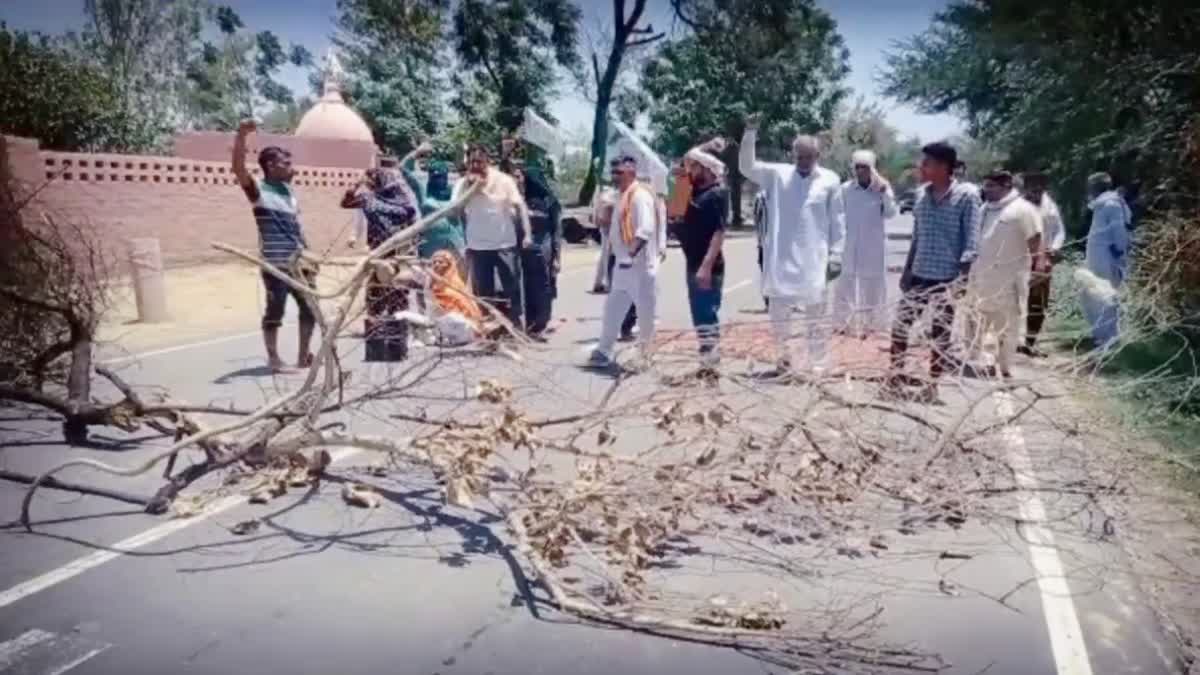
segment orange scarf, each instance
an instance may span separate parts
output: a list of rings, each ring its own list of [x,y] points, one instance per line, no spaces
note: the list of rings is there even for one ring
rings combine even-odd
[[[636,232],[632,216],[632,206],[633,198],[639,189],[650,191],[650,188],[636,181],[631,187],[624,191],[621,197],[621,202],[622,216],[620,226],[620,231],[621,237],[627,247],[632,247],[634,243]],[[651,191],[651,198],[655,197]],[[656,210],[656,220],[658,215]]]
[[[440,311],[446,313],[457,312],[473,323],[478,327],[483,318],[482,311],[467,289],[458,270],[457,262],[453,255],[446,250],[435,252],[431,258],[432,276],[431,288],[434,300]]]

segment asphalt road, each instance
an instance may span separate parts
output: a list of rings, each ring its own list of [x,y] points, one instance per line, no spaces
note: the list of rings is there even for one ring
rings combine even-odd
[[[103,675],[146,673],[414,673],[419,675],[561,673],[759,673],[784,671],[730,650],[578,624],[529,598],[536,596],[504,542],[503,526],[487,514],[445,508],[430,477],[395,469],[378,482],[388,499],[374,511],[349,510],[341,503],[337,481],[257,507],[231,496],[210,517],[179,520],[147,516],[132,507],[100,498],[42,489],[33,504],[37,533],[0,529],[0,673]],[[891,584],[882,638],[943,654],[954,673],[1033,674],[1173,673],[1173,658],[1134,585],[1118,577],[1089,581],[1082,571],[1097,560],[1121,556],[1118,548],[1057,530],[1059,553],[1050,555],[1013,530],[971,526],[926,542],[927,546],[973,550],[976,556],[947,570],[920,559],[879,570],[863,564],[852,592],[869,594],[874,583],[903,578],[910,588],[946,580],[973,593],[918,593]],[[564,319],[550,345],[519,364],[493,358],[445,362],[436,374],[438,385],[422,404],[434,415],[452,410],[449,393],[472,385],[481,377],[524,369],[519,395],[534,410],[557,412],[596,401],[606,388],[605,378],[563,364],[581,360],[596,333],[602,298],[590,295],[591,267],[564,272],[556,314]],[[258,336],[247,334],[163,350],[117,364],[128,378],[142,385],[163,385],[180,399],[252,405],[287,385],[263,373]],[[165,443],[148,433],[129,438],[106,431],[111,448],[69,451],[60,445],[54,423],[15,420],[4,410],[0,464],[13,471],[36,472],[69,456],[87,456],[133,466]],[[753,240],[742,237],[729,242],[724,321],[743,321],[759,306]],[[681,261],[675,250],[661,273],[660,325],[665,329],[688,327]],[[161,482],[154,473],[125,480],[80,471],[63,476],[148,494]],[[352,479],[374,460],[370,456],[342,452],[334,473]],[[0,482],[0,515],[16,518],[23,488]],[[1019,438],[1037,473],[1039,449],[1069,442],[1058,438]],[[354,365],[366,380],[391,374],[403,384],[406,366]],[[893,221],[892,263],[902,263],[908,217]],[[256,533],[239,537],[228,532],[233,524],[253,517],[263,523]],[[348,345],[348,363],[362,354]],[[963,399],[951,395],[948,415]],[[383,420],[387,409],[365,409]]]

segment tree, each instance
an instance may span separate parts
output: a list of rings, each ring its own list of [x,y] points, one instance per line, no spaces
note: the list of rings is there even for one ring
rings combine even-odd
[[[547,109],[558,80],[555,65],[573,69],[578,66],[577,39],[581,11],[571,0],[463,0],[455,6],[452,32],[454,48],[464,71],[456,75],[457,92],[455,105],[464,125],[476,132],[473,139],[483,141],[498,141],[496,129],[505,134],[514,131],[522,122],[524,108],[531,108],[550,121],[555,121]]]
[[[281,134],[292,134],[298,126],[302,116],[315,104],[312,98],[305,96],[295,101],[278,104],[264,115],[260,127],[266,132]]]
[[[878,171],[892,182],[897,191],[914,186],[916,182],[914,171],[920,151],[920,142],[911,139],[905,140],[900,139],[897,130],[886,122],[883,111],[876,104],[867,102],[860,96],[852,104],[840,103],[831,128],[821,135],[823,141],[822,164],[848,179],[851,170],[850,166],[853,152],[860,149],[868,149],[876,154]]]
[[[287,63],[300,67],[312,65],[312,54],[301,45],[291,45],[286,51],[276,35],[269,30],[252,34],[243,31],[244,23],[230,7],[222,6],[215,9],[214,18],[220,34],[220,44],[205,42],[200,53],[188,66],[186,77],[191,86],[187,99],[188,116],[192,124],[201,128],[227,130],[234,129],[241,118],[257,116],[268,103],[280,106],[294,105],[293,92],[273,78],[279,68]]]
[[[87,22],[81,34],[68,36],[70,41],[84,58],[101,68],[111,81],[117,97],[116,108],[129,123],[127,138],[115,150],[142,151],[162,148],[182,117],[188,83],[183,74],[200,49],[200,38],[210,7],[201,0],[85,0],[84,9]]]
[[[373,129],[379,145],[396,155],[406,154],[419,137],[438,133],[441,121],[445,117],[444,92],[449,86],[445,73],[450,57],[444,29],[450,6],[449,0],[338,0],[338,32],[334,39],[346,69],[345,95]]]
[[[1013,169],[1048,169],[1058,182],[1059,200],[1069,218],[1080,215],[1086,174],[1105,169],[1133,190],[1143,185],[1141,204],[1153,210],[1182,205],[1195,206],[1199,174],[1191,148],[1195,148],[1195,111],[1200,103],[1200,55],[1192,45],[1200,28],[1200,7],[1166,0],[1093,4],[1078,0],[1044,4],[1027,0],[999,3],[976,0],[959,0],[937,15],[927,32],[896,45],[883,78],[887,93],[926,112],[952,112],[966,119],[971,136],[1007,150]]]
[[[791,137],[801,131],[816,133],[828,128],[846,91],[841,84],[848,72],[848,53],[831,17],[809,0],[694,0],[672,0],[678,15],[691,29],[691,34],[666,44],[657,56],[644,65],[637,89],[625,92],[618,106],[628,118],[638,110],[648,113],[655,144],[665,154],[678,156],[703,139],[718,134],[737,140],[744,130],[744,117],[751,112],[763,113],[760,148],[763,155],[781,157]],[[741,222],[740,198],[742,177],[737,167],[737,144],[729,143],[723,158],[728,168],[735,224]]]
[[[125,151],[143,147],[149,141],[142,136],[139,122],[128,117],[113,82],[102,69],[44,35],[10,30],[0,23],[0,131],[7,134],[37,138],[45,148],[66,151]]]
[[[655,32],[652,25],[638,27],[647,6],[646,0],[634,0],[628,10],[626,0],[612,0],[612,24],[584,33],[591,70],[576,68],[576,76],[585,95],[595,104],[588,171],[579,190],[578,199],[580,204],[590,203],[600,173],[604,168],[609,111],[619,79],[625,71],[628,62],[626,56],[629,51],[649,46],[665,37],[665,32]],[[600,58],[604,58],[602,70]]]

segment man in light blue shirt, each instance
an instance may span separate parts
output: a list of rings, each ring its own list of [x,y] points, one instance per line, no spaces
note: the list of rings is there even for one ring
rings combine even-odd
[[[1116,293],[1124,282],[1130,238],[1128,229],[1132,219],[1129,207],[1108,173],[1098,173],[1088,177],[1089,206],[1092,216],[1086,247],[1086,268],[1100,281],[1111,287],[1111,292],[1083,292],[1082,300],[1083,311],[1091,326],[1093,339],[1098,348],[1108,348],[1118,339],[1119,307]]]

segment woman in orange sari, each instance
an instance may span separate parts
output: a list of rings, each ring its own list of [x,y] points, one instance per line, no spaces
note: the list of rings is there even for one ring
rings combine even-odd
[[[455,256],[449,250],[439,250],[432,255],[430,264],[432,273],[430,286],[436,311],[440,314],[458,313],[473,324],[477,331],[481,328],[483,313],[467,288],[459,269]]]

